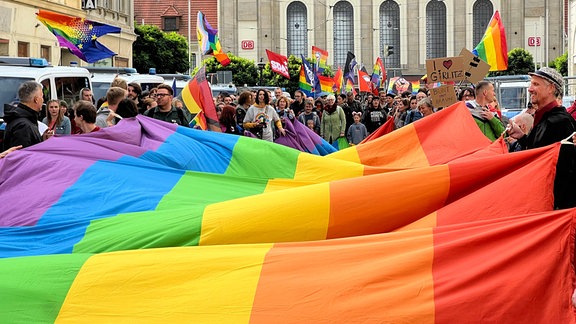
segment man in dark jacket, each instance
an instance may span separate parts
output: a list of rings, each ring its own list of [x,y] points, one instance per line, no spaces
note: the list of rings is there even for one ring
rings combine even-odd
[[[306,97],[304,93],[300,90],[296,90],[294,94],[294,101],[291,103],[289,108],[293,111],[295,116],[297,117],[300,113],[304,112],[305,108],[305,101]]]
[[[4,135],[3,146],[3,151],[12,147],[19,146],[26,147],[42,142],[42,137],[38,128],[38,116],[44,102],[42,88],[40,83],[33,81],[26,81],[18,88],[18,95],[20,102],[16,107],[10,106],[5,110],[4,120],[7,124]],[[53,131],[48,130],[46,136],[51,136]]]
[[[350,91],[346,93],[346,96],[344,104],[342,106],[342,110],[343,108],[346,118],[346,131],[345,129],[346,135],[350,125],[354,124],[353,116],[352,113],[354,112],[358,112],[363,113],[363,110],[361,105],[359,101],[355,100],[354,95],[351,91]]]
[[[531,83],[528,90],[531,96],[531,101],[537,108],[534,117],[534,126],[531,132],[527,135],[513,121],[507,128],[507,132],[510,137],[517,139],[521,146],[525,149],[541,147],[558,142],[570,136],[576,130],[574,118],[555,100],[563,91],[563,78],[554,68],[543,67],[535,72],[530,72],[531,78]],[[576,180],[576,150],[574,145],[562,145],[556,167],[556,174],[554,186],[554,209],[568,208],[576,206],[576,191],[574,187]]]
[[[510,137],[517,139],[520,144],[526,149],[541,147],[560,141],[567,137],[575,131],[574,119],[567,113],[566,109],[559,104],[556,99],[563,91],[563,78],[554,68],[544,67],[535,72],[530,72],[531,78],[531,83],[528,90],[531,96],[531,102],[538,107],[534,115],[534,129],[528,134],[524,134],[518,126],[513,123],[509,125],[507,130]]]

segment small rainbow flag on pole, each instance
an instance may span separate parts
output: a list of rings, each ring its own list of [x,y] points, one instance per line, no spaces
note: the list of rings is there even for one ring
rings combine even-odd
[[[214,56],[222,66],[227,66],[231,62],[227,54],[223,52],[220,43],[219,39],[217,35],[217,30],[211,27],[203,13],[200,11],[198,12],[197,27],[197,37],[202,54],[206,55],[210,54]]]
[[[323,72],[327,65],[328,52],[327,51],[315,46],[312,46],[312,53],[316,63],[317,69],[316,71],[319,75]]]
[[[205,66],[202,66],[197,72],[195,76],[188,82],[182,91],[181,97],[186,107],[192,115],[196,115],[189,125],[192,127],[197,127],[203,130],[208,130],[217,132],[221,132],[221,131],[215,106],[212,97],[212,93],[205,75]]]
[[[97,41],[97,38],[109,33],[121,33],[121,28],[76,17],[61,14],[43,10],[38,10],[37,19],[45,25],[57,38],[60,46],[68,48],[72,54],[88,63],[92,63],[116,55],[115,53]]]
[[[343,76],[343,72],[341,67],[339,67],[333,79],[334,81],[334,89],[333,89],[335,93],[342,93]]]
[[[480,43],[476,46],[472,52],[490,65],[490,71],[502,71],[508,69],[508,57],[507,44],[504,25],[503,24],[499,12],[496,10]]]
[[[386,72],[386,71],[384,67],[382,59],[378,56],[374,65],[373,72],[371,76],[371,81],[374,85],[374,89],[373,93],[378,96],[379,89],[383,81],[384,83],[387,77]]]
[[[316,96],[328,95],[329,94],[334,94],[334,79],[331,77],[319,75],[317,75],[318,81],[316,88]]]

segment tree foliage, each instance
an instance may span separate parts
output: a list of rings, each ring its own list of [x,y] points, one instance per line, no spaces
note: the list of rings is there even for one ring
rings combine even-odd
[[[160,30],[157,26],[147,25],[135,25],[135,32],[138,36],[136,40],[133,44],[133,65],[140,73],[146,73],[151,68],[156,68],[156,73],[182,73],[188,71],[188,44],[186,38],[175,32],[166,33]]]
[[[508,69],[504,71],[494,71],[489,73],[489,76],[510,75],[522,75],[534,70],[534,60],[532,55],[526,50],[522,48],[516,48],[511,50],[508,54]]]
[[[555,68],[561,75],[566,76],[568,75],[568,56],[567,52],[562,55],[558,57],[551,62],[550,61],[549,67]]]
[[[228,66],[223,66],[217,61],[215,57],[211,57],[204,59],[202,64],[205,65],[206,73],[214,73],[218,71],[232,71],[232,81],[236,86],[251,85],[255,85],[259,77],[259,71],[253,60],[250,60],[236,56],[231,53],[227,53],[227,54],[231,62]],[[192,74],[195,74],[198,69],[197,67]]]

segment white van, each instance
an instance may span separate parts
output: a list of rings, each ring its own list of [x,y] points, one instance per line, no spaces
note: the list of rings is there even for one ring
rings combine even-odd
[[[144,74],[138,73],[135,68],[99,67],[87,67],[91,74],[91,80],[93,87],[93,95],[96,100],[105,96],[114,78],[118,77],[123,79],[128,83],[136,82],[141,86],[142,91],[149,90],[165,82],[165,79],[158,75]]]
[[[192,79],[193,78],[188,75],[182,74],[158,74],[164,78],[164,83],[172,87],[173,87],[175,81],[176,85],[176,91],[174,95],[174,97],[175,97],[181,94],[183,88],[187,85],[188,81]]]
[[[530,77],[527,75],[505,75],[507,76],[490,77],[486,79],[494,84],[495,91],[500,107],[502,107],[502,113],[509,118],[512,118],[526,108],[530,100],[530,96],[528,89],[530,86]]]
[[[3,117],[3,112],[4,104],[10,104],[18,101],[17,94],[20,84],[27,81],[37,81],[43,85],[44,101],[46,102],[51,99],[65,100],[70,105],[77,101],[79,93],[82,88],[91,88],[90,73],[85,68],[75,67],[51,66],[45,59],[16,57],[6,57],[0,56],[0,117]]]
[[[229,94],[237,94],[237,89],[235,85],[233,84],[210,84],[211,89],[213,97],[217,97],[221,92],[226,92]]]

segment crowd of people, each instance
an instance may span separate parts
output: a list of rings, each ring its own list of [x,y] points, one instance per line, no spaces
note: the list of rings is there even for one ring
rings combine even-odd
[[[398,95],[383,93],[377,96],[370,94],[363,96],[356,95],[352,92],[337,95],[331,94],[316,98],[308,97],[300,90],[295,90],[294,99],[285,96],[281,88],[277,88],[272,92],[262,89],[253,91],[247,90],[241,93],[237,98],[234,94],[220,93],[215,99],[216,109],[223,132],[239,134],[246,131],[259,138],[272,141],[279,136],[284,135],[283,117],[293,120],[297,120],[330,143],[344,138],[349,145],[356,145],[385,123],[389,118],[393,118],[397,128],[404,126],[433,113],[435,109],[426,89],[422,89],[415,95],[409,92]],[[236,110],[236,122],[233,126],[229,114],[224,112],[227,106]]]
[[[277,88],[272,92],[262,89],[252,91],[246,90],[238,95],[221,92],[214,101],[222,132],[240,135],[247,135],[270,141],[285,135],[285,118],[301,123],[330,143],[344,139],[349,145],[357,145],[391,118],[396,130],[432,114],[443,107],[435,108],[426,88],[422,87],[414,94],[408,91],[399,94],[387,93],[356,95],[352,92],[336,95],[331,94],[317,98],[307,97],[301,90],[295,90],[294,99],[286,96],[281,88]],[[104,97],[96,100],[88,87],[79,92],[79,100],[70,108],[65,101],[53,99],[44,105],[42,85],[33,81],[25,82],[20,86],[18,95],[20,102],[17,106],[8,108],[5,113],[6,128],[2,151],[33,145],[54,136],[88,133],[116,125],[120,120],[141,114],[156,119],[188,127],[193,117],[180,99],[174,98],[173,88],[165,84],[144,92],[139,84],[116,78]],[[482,81],[472,87],[457,89],[458,100],[464,101],[479,128],[492,142],[504,134],[511,152],[545,145],[563,139],[574,131],[575,104],[567,110],[560,107],[563,84],[562,76],[555,69],[543,68],[531,74],[532,78],[529,90],[532,99],[528,108],[511,120],[502,115],[496,96],[493,83]],[[39,117],[43,111],[46,116],[40,124]],[[553,102],[548,97],[556,98]]]

